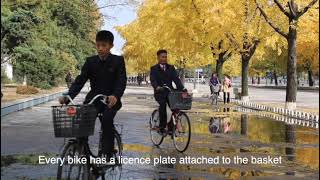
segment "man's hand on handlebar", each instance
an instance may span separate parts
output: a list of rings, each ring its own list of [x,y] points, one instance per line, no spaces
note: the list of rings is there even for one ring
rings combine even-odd
[[[58,100],[60,104],[68,104],[69,103],[69,99],[65,96],[63,96],[59,97],[59,100]]]
[[[109,108],[112,108],[117,102],[118,101],[117,97],[116,97],[112,95],[110,96],[109,96],[106,98],[107,102],[106,102]]]
[[[162,91],[163,89],[163,87],[158,86],[156,89],[156,91]]]

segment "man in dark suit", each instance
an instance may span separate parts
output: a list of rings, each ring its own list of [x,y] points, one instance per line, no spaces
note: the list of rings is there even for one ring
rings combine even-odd
[[[151,84],[154,89],[154,96],[156,100],[159,104],[160,105],[159,109],[160,123],[160,133],[165,134],[166,132],[167,116],[166,107],[168,100],[169,90],[163,88],[163,86],[167,86],[171,89],[173,89],[172,82],[174,82],[178,90],[182,91],[186,91],[181,81],[178,76],[178,75],[174,66],[167,63],[167,51],[165,50],[160,50],[157,52],[158,64],[155,65],[151,67],[150,76]]]
[[[72,84],[67,95],[69,95],[72,99],[76,97],[81,90],[89,78],[90,82],[91,90],[86,96],[84,103],[88,103],[92,98],[98,94],[102,94],[108,96],[108,105],[106,105],[97,100],[95,103],[98,113],[104,114],[100,120],[102,125],[103,132],[102,137],[102,152],[107,158],[112,156],[112,152],[114,149],[114,135],[112,129],[114,127],[113,120],[118,110],[122,107],[121,98],[126,87],[127,79],[124,58],[121,56],[117,56],[110,53],[110,51],[113,46],[114,35],[109,31],[103,31],[98,32],[96,36],[96,47],[99,55],[92,56],[87,58],[82,68],[80,75],[78,75]],[[64,96],[59,99],[61,104],[69,104],[68,99]]]

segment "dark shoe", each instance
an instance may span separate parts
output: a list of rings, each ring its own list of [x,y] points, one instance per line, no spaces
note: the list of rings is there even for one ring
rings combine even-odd
[[[105,158],[106,159],[106,163],[100,164],[97,165],[98,168],[103,168],[108,167],[113,165],[115,164],[111,164],[110,160],[112,156],[113,157],[111,153],[107,153],[109,154],[102,154],[101,158]]]
[[[167,134],[167,132],[165,128],[161,128],[159,131],[159,134],[162,136],[166,136]]]

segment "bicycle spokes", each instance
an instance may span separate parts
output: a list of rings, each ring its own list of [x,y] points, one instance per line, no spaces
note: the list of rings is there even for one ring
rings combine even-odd
[[[88,172],[89,170],[87,165],[85,164],[70,163],[68,162],[68,158],[77,158],[82,156],[83,154],[83,147],[78,146],[74,144],[70,144],[64,149],[64,153],[62,154],[62,158],[65,158],[65,161],[63,165],[58,167],[58,172],[57,179],[64,179],[69,180],[73,179],[86,180],[88,177]]]
[[[190,122],[188,117],[185,113],[181,113],[176,119],[176,124],[174,130],[173,138],[174,140],[174,144],[176,148],[179,152],[184,152],[187,148],[189,144],[190,140],[191,132]]]
[[[150,131],[151,139],[154,145],[158,146],[159,145],[162,143],[164,137],[159,133],[160,129],[159,127],[160,123],[159,111],[157,110],[155,110],[152,114],[151,118],[150,119],[149,125]]]

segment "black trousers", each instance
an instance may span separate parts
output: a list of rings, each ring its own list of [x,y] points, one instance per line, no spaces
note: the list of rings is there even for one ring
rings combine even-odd
[[[227,103],[230,103],[230,92],[223,92],[224,98],[224,105],[227,101]]]
[[[112,109],[101,103],[99,103],[96,105],[98,113],[102,113],[103,116],[101,118],[100,116],[100,120],[102,129],[102,154],[108,155],[112,155],[111,154],[114,149],[114,135],[113,131],[114,127],[114,118],[117,112],[116,110]]]
[[[159,128],[161,129],[166,128],[167,122],[167,103],[169,106],[168,101],[168,92],[163,92],[165,93],[155,95],[156,101],[158,102],[159,106],[159,115],[160,121]],[[172,120],[170,120],[168,128],[169,130],[173,127],[173,123]]]

